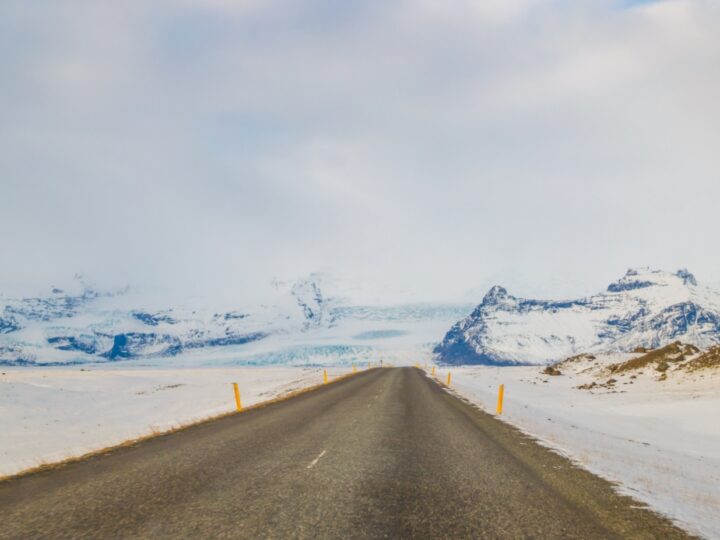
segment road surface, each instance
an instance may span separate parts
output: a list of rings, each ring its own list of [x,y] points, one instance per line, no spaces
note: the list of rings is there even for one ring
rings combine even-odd
[[[81,461],[0,483],[0,538],[94,538],[345,538],[534,538],[538,539],[687,538],[685,533],[631,499],[615,494],[609,483],[579,469],[507,425],[461,401],[415,368],[374,369],[288,400],[196,426]]]

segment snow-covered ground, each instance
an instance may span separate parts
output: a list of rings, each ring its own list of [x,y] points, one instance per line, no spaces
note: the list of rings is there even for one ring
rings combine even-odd
[[[503,418],[592,471],[619,484],[620,489],[676,520],[682,527],[710,538],[720,538],[720,422],[716,422],[720,403],[720,373],[704,369],[690,373],[676,364],[666,371],[667,380],[659,381],[662,373],[651,367],[611,375],[603,371],[607,365],[640,356],[616,354],[584,359],[560,367],[563,376],[543,376],[541,367],[436,367],[438,377],[445,380],[449,368],[452,373],[452,389],[494,414],[499,383],[505,383],[505,404]],[[50,463],[234,410],[231,382],[239,382],[244,407],[322,382],[322,367],[174,367],[142,366],[132,361],[125,364],[38,368],[0,367],[0,477],[45,463]],[[350,373],[350,366],[328,367],[331,378]],[[576,388],[593,382],[600,385],[588,390]],[[610,377],[618,382],[604,386]]]
[[[296,389],[313,386],[322,382],[322,368],[260,367],[169,369],[129,369],[118,365],[95,368],[68,367],[46,368],[0,368],[0,478],[45,463],[52,463],[156,432],[160,432],[233,410],[235,405],[231,382],[238,382],[244,407],[274,398]],[[350,372],[350,367],[329,367],[329,377],[336,377]]]
[[[589,470],[617,483],[621,491],[649,504],[655,509],[671,517],[686,529],[710,538],[720,538],[720,423],[717,418],[720,407],[720,376],[719,372],[671,373],[666,381],[658,381],[658,373],[650,370],[618,376],[614,387],[582,390],[575,387],[594,381],[603,383],[609,376],[598,378],[597,372],[563,369],[563,376],[542,376],[540,367],[451,367],[453,389],[489,412],[495,413],[499,383],[506,384],[503,419],[554,448]],[[448,368],[443,368],[437,373],[444,380]]]

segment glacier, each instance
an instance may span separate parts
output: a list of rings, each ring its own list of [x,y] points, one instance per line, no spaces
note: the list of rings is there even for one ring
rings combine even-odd
[[[127,288],[106,292],[96,290],[79,279],[72,291],[54,287],[48,295],[18,299],[0,299],[0,366],[49,366],[121,362],[125,365],[313,365],[348,364],[384,360],[408,363],[429,360],[434,346],[453,322],[471,311],[472,304],[411,304],[367,305],[357,304],[322,274],[312,274],[292,282],[272,282],[272,294],[261,303],[217,307],[193,306],[177,303],[170,307],[151,306]]]
[[[674,273],[646,268],[633,268],[599,294],[580,299],[560,301],[517,298],[500,286],[493,286],[472,313],[453,325],[433,351],[436,361],[447,364],[488,364],[492,365],[545,364],[577,354],[591,352],[626,352],[638,347],[655,348],[677,340],[704,348],[720,343],[720,292],[699,284],[693,275],[685,268]]]
[[[79,281],[73,289],[52,287],[49,293],[27,298],[0,298],[0,366],[45,366],[96,363],[153,366],[230,365],[344,365],[381,360],[411,364],[433,360],[447,364],[543,364],[585,352],[628,351],[638,347],[656,347],[678,339],[704,348],[720,342],[720,293],[699,283],[689,271],[667,272],[640,268],[632,269],[597,295],[573,300],[537,300],[514,297],[503,286],[492,287],[478,306],[468,303],[410,303],[365,305],[352,298],[346,285],[333,283],[320,273],[287,282],[272,282],[272,295],[260,302],[243,305],[200,306],[171,301],[156,305],[127,288],[104,292]]]

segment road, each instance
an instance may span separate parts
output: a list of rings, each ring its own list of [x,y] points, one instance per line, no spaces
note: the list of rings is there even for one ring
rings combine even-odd
[[[0,483],[0,538],[93,538],[421,538],[534,538],[538,539],[689,538],[684,532],[629,498],[617,495],[609,483],[577,468],[504,423],[462,401],[414,368],[374,369],[282,402],[195,426],[84,460]]]

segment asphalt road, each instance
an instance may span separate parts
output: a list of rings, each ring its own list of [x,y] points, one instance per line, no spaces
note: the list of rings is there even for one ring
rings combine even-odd
[[[688,538],[686,534],[629,498],[616,495],[609,483],[573,466],[569,461],[543,448],[514,429],[458,399],[414,368],[375,369],[273,405],[217,420],[68,465],[0,483],[0,538],[93,538],[421,538],[537,538],[636,538],[659,539]]]

